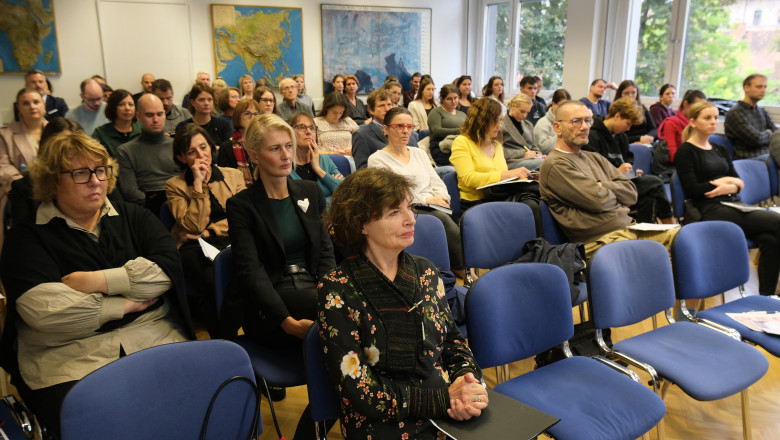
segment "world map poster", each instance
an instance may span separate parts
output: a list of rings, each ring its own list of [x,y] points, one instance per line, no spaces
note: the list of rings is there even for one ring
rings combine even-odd
[[[322,5],[323,76],[326,93],[332,90],[331,79],[337,74],[345,75],[349,74],[357,76],[360,85],[358,93],[367,93],[382,86],[386,75],[396,75],[406,89],[414,72],[430,73],[431,9],[405,8],[394,8],[333,5]]]
[[[60,63],[55,24],[53,0],[0,0],[0,74],[17,74],[24,73],[32,69],[37,69],[47,73],[60,73]]]
[[[223,78],[230,87],[237,87],[239,78],[243,75],[250,74],[255,81],[264,77],[274,88],[285,77],[303,73],[302,14],[301,9],[254,6],[219,5],[211,4],[214,49],[215,53],[215,70],[218,76]]]

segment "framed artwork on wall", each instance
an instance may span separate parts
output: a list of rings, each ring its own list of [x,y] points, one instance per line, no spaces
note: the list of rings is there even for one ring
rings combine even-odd
[[[280,80],[295,74],[303,74],[302,12],[301,8],[289,8],[237,5],[211,4],[212,32],[215,56],[215,71],[217,76],[223,78],[229,87],[239,87],[238,83],[241,76],[250,74],[254,80],[264,79],[273,87],[277,87]]]
[[[431,8],[401,8],[322,4],[321,9],[322,21],[323,69],[324,91],[328,93],[333,90],[330,80],[337,74],[345,75],[350,74],[357,76],[360,85],[358,93],[367,93],[382,86],[386,75],[395,75],[406,89],[414,72],[430,73],[431,53]]]
[[[3,2],[2,20],[3,24],[0,28],[0,74],[23,74],[32,69],[36,69],[48,74],[57,74],[61,73],[53,0],[31,0],[26,2]]]

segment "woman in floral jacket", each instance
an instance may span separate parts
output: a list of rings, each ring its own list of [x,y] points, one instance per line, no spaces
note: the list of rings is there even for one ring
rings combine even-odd
[[[432,262],[403,252],[414,240],[415,217],[411,207],[410,184],[405,178],[388,170],[368,168],[351,174],[334,192],[331,207],[324,220],[338,246],[357,251],[338,267],[324,276],[318,287],[318,319],[330,374],[341,395],[341,425],[344,438],[376,439],[393,438],[444,438],[427,419],[447,417],[462,421],[480,415],[487,405],[487,393],[481,382],[482,374],[449,312],[442,283]]]

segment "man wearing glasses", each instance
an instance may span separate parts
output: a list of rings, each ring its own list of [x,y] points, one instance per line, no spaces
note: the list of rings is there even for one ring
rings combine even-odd
[[[286,121],[294,114],[298,112],[304,112],[313,117],[315,116],[311,112],[311,108],[303,104],[298,97],[298,90],[296,82],[291,78],[283,78],[278,85],[283,99],[281,103],[279,103],[278,108],[280,116]]]
[[[180,123],[191,118],[192,116],[189,111],[174,104],[173,101],[174,92],[171,83],[165,79],[157,79],[152,84],[152,93],[158,97],[162,103],[165,113],[165,120],[164,133],[168,136],[174,136],[176,126]]]
[[[66,117],[79,123],[87,134],[91,135],[96,127],[100,126],[109,122],[105,114],[105,110],[106,104],[103,100],[103,90],[100,84],[94,79],[86,79],[80,84],[82,104],[68,112]]]
[[[590,128],[593,123],[593,114],[581,101],[567,101],[559,106],[553,128],[557,135],[557,144],[542,164],[540,171],[540,197],[548,206],[553,216],[569,240],[585,244],[586,258],[590,258],[597,249],[610,242],[634,239],[647,239],[657,241],[669,248],[679,228],[660,231],[640,231],[629,228],[633,221],[629,214],[629,207],[637,203],[637,191],[635,185],[604,157],[597,153],[580,150],[588,144]]]

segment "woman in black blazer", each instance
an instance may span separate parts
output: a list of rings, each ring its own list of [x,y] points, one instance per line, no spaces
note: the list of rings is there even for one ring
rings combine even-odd
[[[249,123],[245,135],[245,147],[255,167],[256,184],[227,201],[227,214],[237,280],[234,298],[243,312],[241,323],[246,334],[260,344],[278,346],[300,344],[316,316],[317,280],[335,266],[333,247],[329,236],[320,223],[321,216],[326,207],[324,194],[315,182],[292,180],[289,175],[294,166],[296,144],[293,130],[278,115],[267,114],[254,117]]]

